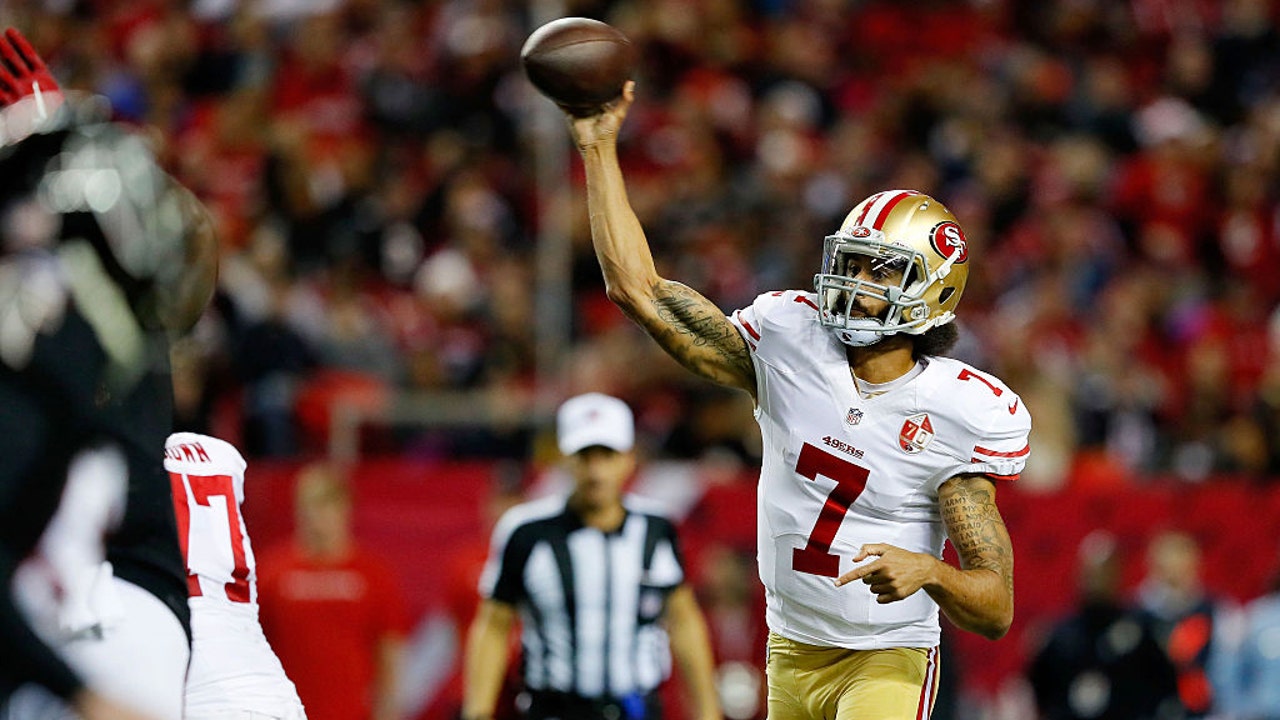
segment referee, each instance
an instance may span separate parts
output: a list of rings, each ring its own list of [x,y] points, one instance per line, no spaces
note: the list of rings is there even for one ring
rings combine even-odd
[[[670,521],[623,498],[623,488],[635,469],[633,413],[623,401],[593,392],[567,400],[557,412],[557,442],[575,482],[571,496],[529,502],[510,509],[497,524],[480,588],[484,599],[468,635],[464,672],[464,720],[492,719],[508,660],[508,639],[518,614],[522,628],[523,682],[530,701],[525,716],[531,720],[656,720],[662,717],[656,690],[669,674],[672,653],[680,664],[694,720],[721,719],[705,623],[685,576],[674,527]]]

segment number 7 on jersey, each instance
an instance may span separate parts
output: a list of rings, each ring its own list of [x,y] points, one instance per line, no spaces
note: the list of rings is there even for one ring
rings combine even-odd
[[[199,580],[200,575],[226,578],[224,585],[226,598],[233,602],[250,603],[249,572],[245,542],[233,480],[228,475],[200,476],[169,472],[182,553],[188,569],[189,596],[196,597],[204,595]],[[226,513],[219,512],[211,500],[219,497]],[[193,559],[193,540],[200,545]],[[192,518],[192,513],[200,513],[198,522]]]
[[[828,496],[804,547],[793,550],[792,566],[795,571],[835,578],[839,575],[839,556],[830,553],[830,547],[848,510],[865,488],[869,474],[869,470],[805,442],[797,460],[795,472],[813,482],[819,475],[835,481],[836,485]]]

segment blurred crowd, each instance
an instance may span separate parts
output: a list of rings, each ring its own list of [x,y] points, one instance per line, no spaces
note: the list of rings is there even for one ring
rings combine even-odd
[[[470,391],[514,419],[534,412],[537,388],[535,239],[556,212],[572,234],[572,341],[556,355],[554,388],[609,391],[633,403],[649,451],[669,457],[724,457],[750,465],[759,454],[748,399],[706,386],[678,369],[606,301],[590,246],[583,202],[539,204],[531,120],[540,102],[520,72],[519,46],[547,9],[608,20],[640,47],[637,100],[623,145],[632,198],[665,275],[684,281],[730,311],[766,290],[811,286],[823,239],[858,200],[884,187],[911,187],[936,195],[960,217],[972,245],[973,270],[961,309],[961,357],[1001,376],[1025,398],[1037,424],[1027,485],[1110,484],[1151,477],[1280,477],[1280,7],[1269,0],[860,0],[573,0],[542,3],[484,0],[8,0],[0,19],[23,29],[67,86],[104,94],[118,115],[150,130],[170,167],[211,207],[224,250],[218,299],[176,361],[182,424],[235,440],[251,455],[290,455],[322,449],[335,396],[375,403],[411,391]],[[397,450],[451,456],[522,457],[534,439],[526,423],[509,427],[396,434]]]

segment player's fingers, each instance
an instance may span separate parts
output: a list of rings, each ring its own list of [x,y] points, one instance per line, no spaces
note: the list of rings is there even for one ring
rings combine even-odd
[[[608,110],[620,119],[625,118],[630,107],[634,101],[635,95],[634,96],[635,81],[628,80],[624,85],[623,90],[620,96],[609,104]]]
[[[26,41],[15,28],[10,27],[5,30],[3,41],[0,45],[3,45],[6,58],[10,62],[15,64],[16,68],[19,72],[27,71],[31,69],[31,65],[26,55],[23,51],[23,47],[19,40]]]
[[[15,47],[31,69],[35,71],[45,70],[46,68],[44,61],[27,40],[16,28],[9,28],[5,34],[11,45]]]
[[[0,39],[0,55],[9,65],[14,73],[22,75],[28,74],[31,71],[26,62],[19,54],[12,44],[7,32],[3,39]]]
[[[20,98],[22,94],[20,85],[10,71],[0,63],[0,88],[5,92],[7,101],[11,102]]]
[[[890,546],[882,543],[870,543],[864,545],[860,548],[859,553],[853,558],[853,562],[859,562],[871,556],[883,556]]]
[[[879,569],[878,564],[873,562],[856,568],[838,577],[835,583],[837,587],[839,587],[854,581],[862,579],[875,572]]]

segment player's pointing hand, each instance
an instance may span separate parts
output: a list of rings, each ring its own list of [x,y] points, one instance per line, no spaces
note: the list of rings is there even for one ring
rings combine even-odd
[[[860,579],[877,597],[877,603],[886,604],[907,598],[935,579],[936,566],[940,561],[931,555],[911,552],[892,545],[880,543],[872,543],[863,545],[853,562],[860,562],[874,556],[875,560],[859,567],[839,577],[835,583],[838,587]]]

